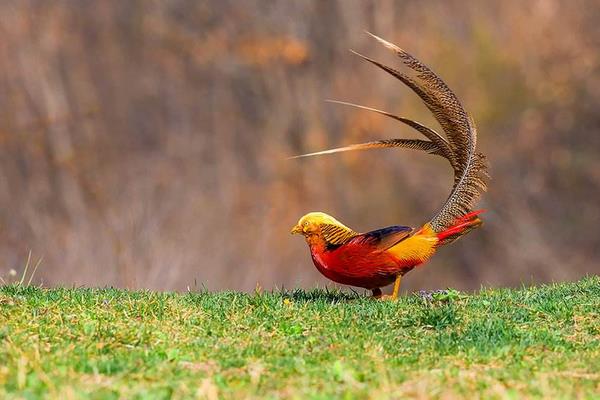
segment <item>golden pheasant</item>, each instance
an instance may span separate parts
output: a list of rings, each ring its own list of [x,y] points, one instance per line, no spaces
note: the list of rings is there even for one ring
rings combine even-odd
[[[357,55],[397,78],[416,93],[431,112],[445,133],[445,137],[434,130],[417,122],[383,111],[350,103],[338,102],[378,113],[394,119],[415,129],[428,139],[388,139],[359,144],[297,156],[303,157],[366,149],[396,147],[420,150],[443,157],[448,160],[454,172],[454,184],[449,196],[435,215],[421,227],[393,226],[364,233],[356,232],[325,213],[313,212],[304,215],[292,229],[291,234],[301,234],[305,237],[315,266],[327,278],[339,283],[370,289],[375,297],[382,297],[380,288],[395,282],[393,294],[384,298],[397,298],[402,276],[431,257],[440,246],[450,243],[482,224],[479,215],[483,210],[473,211],[473,206],[486,188],[487,168],[484,155],[476,150],[476,129],[473,121],[456,96],[432,70],[404,50],[376,36],[371,35],[400,58],[401,62],[413,72],[412,76],[391,68],[361,54]]]

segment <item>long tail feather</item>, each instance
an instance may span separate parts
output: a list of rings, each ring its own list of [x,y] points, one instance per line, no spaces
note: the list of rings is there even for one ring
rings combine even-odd
[[[456,96],[448,87],[443,80],[424,64],[399,47],[374,35],[370,34],[387,48],[394,52],[407,67],[417,73],[416,80],[400,72],[361,55],[360,56],[399,79],[415,92],[423,101],[443,128],[444,132],[447,136],[454,159],[451,163],[454,168],[454,185],[451,192],[443,206],[430,221],[432,228],[437,232],[443,231],[452,225],[456,219],[468,213],[486,188],[486,181],[488,177],[485,156],[476,152],[477,133],[474,123]]]
[[[398,147],[424,151],[430,154],[443,156],[441,153],[439,148],[432,142],[418,139],[385,139],[383,140],[373,141],[360,144],[354,144],[347,146],[336,148],[290,157],[290,159],[309,157],[323,155],[331,154],[350,151],[363,150],[382,148],[391,148]]]
[[[454,171],[454,184],[446,201],[429,223],[433,230],[442,236],[441,243],[447,244],[482,224],[477,212],[471,211],[481,194],[486,190],[488,177],[486,158],[482,153],[476,151],[477,134],[475,124],[458,99],[441,78],[424,64],[399,47],[375,35],[368,33],[374,38],[397,55],[405,66],[415,73],[415,78],[354,51],[352,52],[398,79],[419,96],[441,126],[447,138],[432,129],[412,120],[377,109],[340,101],[332,102],[359,108],[392,118],[409,126],[423,134],[429,140],[403,139],[390,139],[352,145],[293,157],[294,158],[336,153],[340,152],[377,148],[400,147],[421,150],[447,158]]]
[[[450,243],[474,229],[482,225],[483,221],[479,218],[479,214],[485,212],[485,210],[478,210],[466,214],[462,217],[458,218],[451,227],[440,232],[437,235],[439,241],[438,246]]]
[[[348,102],[333,100],[326,100],[329,102],[353,107],[380,114],[396,120],[409,126],[421,133],[439,148],[441,153],[450,160],[452,157],[452,151],[446,139],[436,131],[424,125],[410,119],[398,116],[388,112],[377,109],[356,104]]]

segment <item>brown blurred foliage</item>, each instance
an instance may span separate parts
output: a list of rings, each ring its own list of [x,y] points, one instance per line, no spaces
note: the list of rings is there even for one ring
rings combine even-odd
[[[198,288],[252,290],[258,282],[263,288],[321,285],[327,283],[312,266],[305,243],[288,230],[304,212],[319,210],[331,213],[355,229],[364,231],[394,224],[417,225],[426,221],[441,205],[451,186],[450,168],[443,160],[409,151],[389,150],[289,161],[286,156],[371,139],[415,136],[406,127],[372,114],[323,102],[328,98],[351,101],[388,110],[435,126],[425,107],[403,85],[349,53],[349,47],[391,64],[399,62],[362,32],[369,30],[407,49],[442,75],[477,121],[480,147],[490,159],[492,182],[480,206],[487,209],[486,226],[442,251],[425,267],[412,272],[405,281],[407,290],[453,286],[462,289],[568,279],[599,272],[600,126],[600,7],[596,1],[372,1],[321,0],[281,1],[15,1],[0,1],[0,277],[12,268],[21,268],[29,250],[45,259],[35,279],[49,285],[103,285],[168,289]]]

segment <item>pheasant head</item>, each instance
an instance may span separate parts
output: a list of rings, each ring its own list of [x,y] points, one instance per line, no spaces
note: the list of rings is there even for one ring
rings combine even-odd
[[[358,234],[354,231],[343,224],[330,215],[320,212],[312,212],[301,217],[296,225],[291,230],[291,234],[302,234],[309,245],[322,243],[326,245],[333,246],[342,244]]]

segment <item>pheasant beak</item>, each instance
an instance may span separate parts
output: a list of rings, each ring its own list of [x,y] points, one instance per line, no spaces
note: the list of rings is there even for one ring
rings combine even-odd
[[[302,227],[300,225],[296,225],[292,228],[291,233],[292,234],[302,234],[303,232]]]

